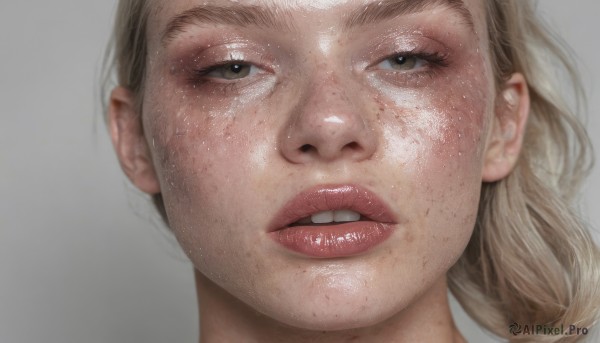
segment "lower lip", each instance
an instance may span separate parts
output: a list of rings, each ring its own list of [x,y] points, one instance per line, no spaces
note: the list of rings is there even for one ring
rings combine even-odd
[[[301,226],[289,227],[270,233],[273,239],[288,249],[307,256],[317,258],[334,258],[354,256],[369,251],[389,238],[392,232],[392,224],[368,221],[361,221],[334,225],[320,226]]]

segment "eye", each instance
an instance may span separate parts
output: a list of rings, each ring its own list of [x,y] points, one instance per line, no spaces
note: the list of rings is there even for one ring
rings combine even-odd
[[[383,69],[392,69],[402,71],[408,71],[420,68],[425,64],[425,60],[414,55],[404,54],[399,54],[386,59],[379,64],[379,67]]]
[[[239,62],[233,62],[218,66],[212,67],[204,72],[204,76],[209,77],[230,80],[242,79],[256,72],[256,67],[250,64]]]

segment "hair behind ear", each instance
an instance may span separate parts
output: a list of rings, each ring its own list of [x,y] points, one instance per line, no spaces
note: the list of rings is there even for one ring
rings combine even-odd
[[[113,87],[110,81],[112,73],[116,73],[118,84],[131,90],[135,99],[134,108],[141,113],[141,104],[143,95],[146,70],[147,44],[147,24],[150,13],[149,0],[121,0],[118,4],[112,38],[105,57],[105,76],[103,82],[102,99],[108,101],[108,95]],[[152,195],[152,199],[155,206],[165,223],[169,224],[161,193]],[[105,113],[109,111],[105,107]]]
[[[511,336],[508,329],[511,323],[546,325],[552,327],[575,325],[590,328],[597,322],[600,306],[600,253],[589,232],[575,211],[573,200],[592,165],[591,144],[584,128],[578,118],[565,103],[565,89],[556,77],[557,69],[562,69],[570,79],[576,96],[582,96],[580,82],[567,55],[538,20],[531,2],[523,0],[488,0],[486,4],[488,11],[488,24],[492,61],[499,85],[514,73],[522,73],[528,81],[531,101],[531,109],[522,152],[515,169],[506,177],[496,182],[483,184],[477,223],[473,236],[464,254],[449,273],[449,287],[470,316],[490,331],[513,342],[573,342],[581,340],[581,336]]]
[[[450,273],[449,281],[452,292],[467,311],[482,325],[499,336],[509,338],[508,325],[513,322],[527,324],[531,323],[556,327],[576,324],[580,327],[590,327],[595,324],[600,299],[599,276],[597,271],[600,255],[589,233],[565,202],[561,195],[550,189],[522,162],[509,177],[499,182],[484,185],[478,220],[474,234],[464,254]]]

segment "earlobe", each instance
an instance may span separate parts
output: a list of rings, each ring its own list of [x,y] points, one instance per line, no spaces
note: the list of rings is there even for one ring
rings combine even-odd
[[[504,88],[497,98],[495,109],[495,115],[492,121],[490,133],[487,141],[484,159],[482,178],[483,182],[494,182],[502,179],[509,175],[517,163],[522,148],[526,125],[530,110],[530,98],[527,83],[523,75],[517,72],[504,84]]]
[[[144,137],[141,119],[137,111],[135,104],[135,97],[129,90],[123,87],[116,87],[111,94],[108,112],[108,118],[111,138],[121,166],[124,172],[134,185],[142,191],[149,194],[156,194],[160,193],[160,188],[157,176],[152,161],[148,145]]]

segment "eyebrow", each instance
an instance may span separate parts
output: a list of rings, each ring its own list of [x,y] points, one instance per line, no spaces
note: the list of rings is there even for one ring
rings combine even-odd
[[[289,12],[278,7],[271,6],[239,5],[226,6],[208,5],[199,5],[183,12],[175,16],[167,25],[162,36],[163,42],[167,42],[175,38],[177,34],[183,32],[186,26],[196,23],[222,24],[242,27],[253,26],[263,27],[278,30],[292,31],[294,26]]]
[[[474,22],[472,14],[465,5],[463,0],[385,0],[368,4],[361,9],[356,10],[349,15],[345,23],[345,28],[352,28],[358,26],[362,26],[410,14],[421,12],[429,8],[437,6],[444,6],[458,13],[464,22],[472,29],[474,29]]]
[[[243,27],[254,26],[289,31],[296,30],[290,12],[275,5],[262,6],[233,4],[229,6],[213,5],[199,5],[174,16],[167,25],[162,35],[162,43],[167,43],[185,30],[187,26],[197,23],[220,24]],[[469,27],[474,28],[474,23],[472,14],[466,7],[463,0],[385,0],[368,4],[353,11],[347,16],[343,26],[347,29],[367,25],[409,14],[417,13],[434,6],[445,6],[457,12]]]

